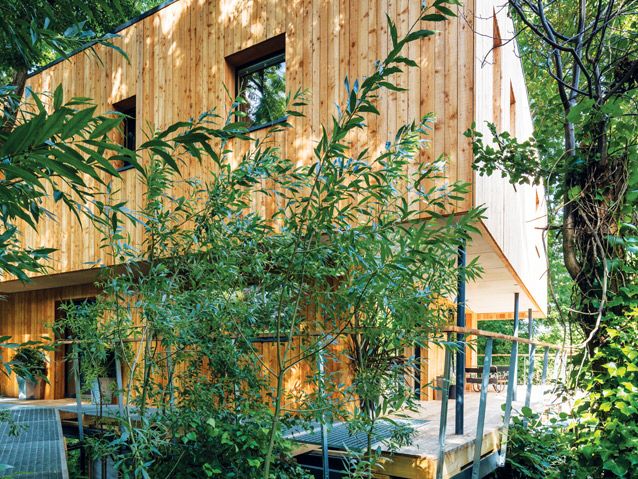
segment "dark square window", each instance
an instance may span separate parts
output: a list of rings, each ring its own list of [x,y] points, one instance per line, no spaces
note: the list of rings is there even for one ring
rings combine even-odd
[[[239,108],[246,114],[239,120],[249,122],[251,130],[265,127],[284,120],[286,116],[286,99],[285,76],[286,72],[285,53],[282,51],[256,61],[240,66],[236,70],[236,95],[245,101]]]
[[[135,151],[136,147],[136,97],[133,96],[114,104],[114,109],[123,115],[121,144],[126,148]],[[124,171],[133,167],[133,165],[126,161],[120,161],[121,164],[117,166],[117,171]]]

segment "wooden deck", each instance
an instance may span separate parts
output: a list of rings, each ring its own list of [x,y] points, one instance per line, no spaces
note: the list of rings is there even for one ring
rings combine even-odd
[[[373,448],[381,447],[387,458],[383,466],[383,473],[378,477],[397,479],[435,479],[439,449],[439,431],[441,408],[441,401],[433,401],[421,401],[417,411],[406,413],[406,417],[414,420],[411,424],[415,431],[412,443],[391,453],[383,442],[376,443]],[[465,434],[461,435],[454,435],[455,401],[450,400],[448,406],[448,417],[443,474],[443,478],[452,478],[461,473],[473,461],[479,402],[479,393],[467,392],[465,396]],[[483,457],[497,451],[500,446],[500,432],[502,427],[503,415],[502,406],[505,402],[505,391],[496,394],[491,387],[488,394],[482,450]],[[537,411],[550,407],[557,407],[556,398],[547,387],[544,394],[537,385],[532,395],[531,408]],[[517,393],[518,401],[513,403],[514,411],[519,411],[524,406],[525,390],[524,386],[519,386]],[[305,453],[319,450],[319,445],[303,444],[299,451]],[[331,456],[343,454],[343,448],[336,448],[331,451]],[[329,434],[331,449],[335,440]]]

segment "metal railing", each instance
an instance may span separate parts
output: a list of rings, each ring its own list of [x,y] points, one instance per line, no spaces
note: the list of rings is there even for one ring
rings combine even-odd
[[[516,306],[514,318],[514,335],[510,335],[477,329],[457,326],[444,327],[441,332],[447,335],[448,342],[461,343],[463,351],[468,337],[482,337],[486,339],[485,353],[481,354],[477,352],[477,356],[484,356],[481,382],[479,406],[472,472],[472,479],[479,479],[483,437],[487,407],[487,395],[493,356],[510,356],[504,419],[501,434],[501,446],[498,455],[498,465],[502,467],[505,463],[507,450],[508,428],[512,412],[512,402],[516,400],[517,371],[518,363],[518,343],[530,345],[529,354],[529,365],[527,373],[525,405],[529,407],[531,403],[534,369],[534,358],[537,348],[543,349],[543,367],[541,377],[541,388],[546,385],[550,350],[555,350],[554,367],[554,379],[557,380],[560,374],[558,357],[561,351],[566,352],[569,348],[532,339],[533,321],[530,309],[529,316],[530,339],[518,337],[518,310]],[[441,406],[439,434],[439,452],[437,464],[436,479],[442,479],[443,474],[448,416],[449,390],[453,351],[446,347],[444,362],[444,376]],[[80,444],[84,443],[83,418],[84,414],[82,406],[79,367],[79,345],[86,341],[69,339],[56,341],[56,345],[72,345],[73,369],[75,380],[78,429]],[[124,417],[123,376],[121,360],[116,356],[116,382],[120,417]],[[327,479],[329,475],[328,458],[328,442],[327,431],[324,425],[321,429],[322,478]],[[506,355],[493,354],[493,343],[498,340],[512,342],[512,354]],[[322,379],[325,366],[325,359],[321,351],[317,355],[317,368]],[[261,337],[248,338],[252,342],[269,342],[283,339],[265,335]],[[122,338],[120,342],[131,343],[141,342],[139,338]],[[457,375],[462,372],[465,379],[465,360],[459,368],[457,360]],[[457,403],[456,408],[457,414],[463,411],[463,406]],[[463,397],[463,390],[459,395],[457,386],[457,400]],[[451,341],[453,334],[462,340]],[[171,403],[175,400],[171,389]],[[318,384],[321,391],[324,384]],[[170,358],[170,349],[166,353]]]
[[[532,336],[533,330],[533,321],[531,309],[529,313],[529,325],[530,339],[518,337],[518,310],[516,306],[514,321],[514,335],[508,335],[500,333],[458,326],[451,326],[444,328],[442,332],[447,333],[448,342],[452,342],[452,333],[465,338],[473,336],[486,338],[485,350],[483,364],[478,415],[472,467],[472,479],[479,479],[482,456],[482,447],[487,406],[487,393],[489,385],[493,353],[493,343],[498,340],[512,342],[512,348],[510,357],[505,406],[497,465],[501,468],[505,463],[510,420],[512,413],[512,404],[516,399],[518,355],[518,347],[520,343],[530,345],[529,354],[529,365],[527,373],[526,384],[525,406],[530,407],[533,387],[534,365],[534,358],[537,348],[543,348],[543,366],[541,376],[541,389],[546,385],[549,361],[549,350],[555,350],[554,372],[556,381],[560,375],[558,357],[561,352],[565,352],[569,349],[559,345],[534,340]],[[436,475],[436,479],[442,479],[444,466],[447,425],[450,378],[451,372],[451,356],[453,352],[450,348],[446,348],[444,364],[444,377],[441,406],[439,434],[439,450]]]

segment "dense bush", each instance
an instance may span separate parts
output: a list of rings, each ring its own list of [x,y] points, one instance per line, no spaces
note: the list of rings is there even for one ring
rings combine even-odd
[[[622,322],[616,321],[614,325],[606,327],[606,341],[596,352],[592,359],[592,365],[603,365],[588,381],[585,386],[586,397],[576,402],[573,414],[575,422],[568,432],[572,440],[572,454],[568,455],[563,477],[631,477],[638,466],[638,326],[634,315]]]
[[[166,444],[150,472],[151,477],[171,477],[177,479],[200,477],[239,479],[258,477],[263,466],[264,460],[263,452],[268,446],[271,417],[265,411],[260,414],[252,410],[250,415],[224,410],[210,411],[209,417],[202,417],[198,414],[187,416],[180,414],[165,419],[174,433],[173,440]],[[290,455],[292,443],[278,436],[273,453],[276,459],[273,464],[272,477],[279,479],[299,479],[308,477]]]
[[[604,336],[606,340],[595,353],[590,364],[599,369],[589,374],[583,385],[584,395],[576,401],[570,414],[561,414],[546,420],[528,410],[524,410],[522,417],[513,419],[507,467],[501,471],[499,477],[528,478],[590,478],[594,479],[634,477],[638,462],[638,329],[635,313],[625,320],[614,319],[612,325],[606,327]]]

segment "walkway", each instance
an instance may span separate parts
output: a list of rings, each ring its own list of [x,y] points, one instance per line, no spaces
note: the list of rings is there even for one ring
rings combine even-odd
[[[373,448],[380,447],[387,459],[384,465],[384,474],[390,477],[405,479],[434,479],[438,458],[438,436],[441,401],[420,401],[416,411],[405,412],[403,418],[396,418],[398,422],[408,422],[415,431],[412,444],[390,452],[383,441],[391,435],[392,427],[385,422],[375,431],[378,441]],[[468,392],[465,397],[465,434],[460,436],[454,435],[454,400],[449,401],[448,419],[443,478],[456,476],[473,461],[479,394]],[[59,453],[64,461],[61,431],[59,427],[59,413],[72,419],[76,417],[75,400],[21,401],[0,398],[0,410],[7,407],[27,408],[31,411],[47,411],[56,422],[59,440]],[[505,401],[505,393],[494,393],[491,388],[488,396],[482,450],[483,457],[497,450],[500,440],[499,433],[502,426],[502,406]],[[334,424],[328,431],[328,440],[332,458],[339,458],[347,448],[356,448],[361,446],[362,437],[349,435],[346,427]],[[294,430],[288,433],[289,437],[301,444],[296,453],[298,457],[318,455],[321,434],[316,427],[314,431]],[[561,406],[556,403],[557,398],[547,387],[544,392],[536,385],[532,399],[532,409],[539,411],[553,404],[555,408]],[[87,419],[100,415],[100,411],[93,405],[83,403],[82,408]],[[524,387],[518,386],[518,401],[513,403],[514,411],[522,409],[525,394]],[[103,417],[112,417],[118,414],[117,406],[110,405],[101,411]],[[27,475],[20,478],[66,478],[67,475]],[[3,449],[5,443],[0,443],[0,463],[7,462],[7,456]],[[44,457],[46,453],[37,451],[40,457]],[[21,415],[24,409],[18,409]],[[16,442],[14,437],[10,442]]]
[[[0,405],[0,412],[6,411],[10,416],[9,420],[0,420],[0,477],[18,477],[22,479],[68,479],[68,472],[61,424],[58,411],[51,408],[34,407],[15,405]]]
[[[406,411],[398,422],[407,422],[414,430],[412,444],[390,452],[384,442],[391,434],[391,428],[386,422],[375,432],[378,440],[373,446],[373,449],[381,448],[388,460],[384,464],[383,474],[393,478],[410,479],[434,479],[436,472],[439,447],[439,423],[442,403],[438,401],[420,401],[416,411]],[[473,461],[479,400],[479,394],[467,392],[465,396],[465,435],[454,435],[455,402],[451,400],[448,405],[448,423],[446,439],[443,477],[453,477],[465,469]],[[505,392],[495,394],[490,387],[488,396],[482,450],[482,456],[490,455],[500,447],[500,434],[503,414],[502,407],[505,402]],[[332,457],[339,456],[344,449],[359,446],[362,438],[357,436],[349,436],[344,426],[334,425],[328,430],[328,439]],[[310,432],[296,431],[289,433],[289,437],[305,445],[299,448],[298,454],[318,454],[321,435],[318,428]],[[556,403],[557,397],[547,388],[544,392],[536,385],[532,398],[531,406],[536,412],[552,406],[561,407]],[[519,411],[524,406],[525,388],[520,385],[517,389],[518,401],[513,403],[514,410]]]

